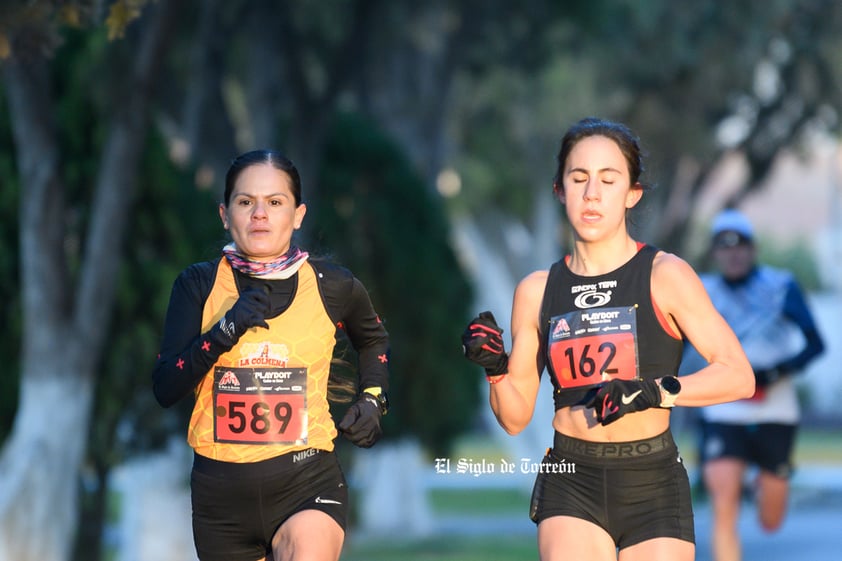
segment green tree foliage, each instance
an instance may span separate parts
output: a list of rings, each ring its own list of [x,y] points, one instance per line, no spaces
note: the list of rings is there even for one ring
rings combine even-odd
[[[479,391],[478,375],[461,354],[459,338],[468,316],[472,290],[457,263],[449,238],[450,229],[441,202],[433,197],[398,146],[371,123],[356,115],[340,115],[329,134],[320,179],[322,194],[318,207],[308,209],[308,219],[319,242],[336,262],[351,269],[369,290],[373,302],[390,334],[392,347],[390,396],[392,409],[385,422],[387,435],[415,434],[429,451],[446,453],[455,438],[469,427],[475,416]]]
[[[389,76],[399,67],[436,86],[428,112],[419,111],[423,96],[409,97],[401,89],[390,90],[392,106],[409,108],[395,113],[393,132],[421,113],[420,123],[447,122],[452,145],[438,147],[443,132],[421,126],[411,136],[438,156],[425,169],[434,178],[442,161],[453,164],[464,177],[464,209],[485,211],[483,200],[528,219],[535,190],[547,192],[559,135],[570,121],[587,111],[628,121],[641,135],[655,157],[653,171],[669,184],[683,158],[694,160],[700,171],[686,200],[691,202],[722,151],[711,132],[726,117],[748,105],[751,130],[738,148],[749,153],[755,187],[781,142],[768,147],[770,127],[786,116],[783,134],[790,140],[827,105],[839,108],[839,7],[830,0],[789,0],[767,4],[636,2],[576,2],[566,6],[546,0],[527,0],[514,6],[502,1],[453,0],[442,13],[446,26],[463,26],[443,60],[443,80],[430,80],[421,56],[380,65]],[[376,53],[399,53],[393,38],[409,39],[421,55],[428,39],[409,6],[342,1],[347,13],[311,5],[279,4],[274,16],[294,25],[295,34],[277,34],[277,22],[255,3],[188,3],[194,6],[225,6],[209,33],[213,49],[196,42],[198,52],[210,52],[208,82],[198,81],[197,92],[228,91],[231,80],[244,61],[228,62],[240,44],[256,70],[241,79],[245,85],[266,77],[264,105],[254,104],[255,94],[242,103],[269,129],[289,120],[291,155],[306,173],[320,161],[320,177],[304,173],[313,205],[306,220],[318,243],[365,281],[393,339],[393,410],[385,421],[389,436],[413,434],[438,454],[473,421],[478,399],[478,373],[460,356],[458,339],[473,298],[449,246],[449,227],[441,205],[398,148],[370,122],[344,114],[330,132],[324,156],[321,152],[321,128],[338,100],[365,108],[366,94],[386,87],[366,49],[350,49],[378,36]],[[172,280],[187,264],[216,255],[223,238],[211,193],[196,189],[189,170],[172,165],[164,139],[151,134],[145,146],[135,207],[124,218],[131,226],[121,266],[110,338],[97,373],[97,395],[86,462],[100,489],[109,469],[127,454],[158,446],[171,434],[183,435],[188,400],[175,410],[163,411],[152,401],[148,380]],[[108,42],[108,36],[132,35],[132,20],[155,4],[142,0],[118,0],[105,3],[47,0],[0,5],[0,59],[11,56],[10,38],[18,37],[26,47],[56,54],[50,66],[58,102],[47,109],[59,124],[63,193],[64,248],[71,274],[81,268],[91,200],[111,115],[138,97],[138,90],[113,93],[133,82],[126,52],[138,43]],[[0,351],[10,375],[0,395],[0,443],[8,436],[16,407],[21,325],[19,239],[20,203],[28,188],[18,180],[7,112],[0,117],[0,286],[2,296]],[[172,126],[188,88],[177,79],[191,65],[189,39],[168,53],[171,72],[161,78],[156,123]],[[220,164],[233,143],[223,105],[196,106],[214,126],[196,127],[202,143],[195,160]],[[762,58],[776,62],[783,87],[770,99],[752,94],[754,71]],[[88,492],[81,521],[96,520],[101,497]],[[267,22],[262,36],[241,18],[246,7]],[[181,20],[180,37],[190,39],[198,22]],[[86,525],[79,543],[99,543]],[[672,212],[673,224],[688,223],[686,212]],[[790,119],[781,109],[808,107]],[[297,69],[278,81],[278,67]],[[367,26],[379,15],[402,16]],[[790,58],[774,59],[782,43]],[[107,4],[108,20],[95,30]],[[459,98],[448,113],[444,99]],[[356,94],[338,84],[357,83]],[[0,83],[0,108],[8,105]],[[342,33],[348,20],[359,24]],[[420,151],[403,139],[405,150]],[[79,550],[78,558],[96,558]]]
[[[787,244],[764,243],[763,239],[760,240],[760,249],[758,260],[763,263],[791,271],[803,289],[812,292],[817,292],[822,290],[821,276],[809,240],[802,238],[798,238]]]
[[[76,547],[76,559],[92,560],[98,548],[106,510],[106,482],[111,469],[129,457],[162,447],[170,437],[184,435],[192,403],[187,399],[172,409],[162,410],[151,393],[151,374],[160,343],[161,329],[172,284],[179,272],[191,262],[216,255],[221,238],[214,198],[210,192],[197,190],[188,172],[177,169],[169,159],[163,139],[158,135],[151,135],[141,165],[137,205],[128,233],[128,250],[123,258],[119,277],[112,333],[100,368],[86,460],[88,485],[83,488],[81,524]]]
[[[130,223],[125,255],[121,263],[111,334],[98,369],[95,403],[86,456],[81,498],[82,513],[75,558],[90,560],[97,558],[105,506],[106,480],[112,468],[130,456],[159,446],[174,433],[185,430],[189,404],[169,411],[160,410],[150,393],[150,375],[159,344],[161,326],[171,286],[180,269],[200,256],[208,257],[215,240],[221,238],[214,197],[207,191],[197,191],[188,170],[179,170],[170,162],[164,140],[154,133],[148,138],[141,165],[135,212],[125,218]],[[56,89],[63,92],[55,109],[65,163],[61,173],[67,187],[65,244],[71,271],[78,270],[91,211],[90,207],[105,130],[108,82],[99,81],[96,75],[111,63],[104,29],[95,33],[69,29],[51,67]],[[19,295],[17,227],[19,221],[17,188],[12,162],[13,152],[5,111],[0,116],[0,174],[4,193],[0,207],[0,239],[3,294]],[[9,432],[16,406],[18,373],[20,309],[14,296],[10,305],[2,308],[11,335],[0,343],[14,375],[0,398],[0,440]]]
[[[629,124],[641,137],[650,153],[651,178],[666,188],[654,191],[654,214],[658,219],[649,221],[650,236],[666,249],[676,250],[686,246],[687,226],[693,222],[696,200],[703,198],[712,174],[727,153],[740,153],[748,169],[747,178],[723,206],[735,206],[751,193],[763,189],[779,154],[790,149],[800,153],[815,134],[840,132],[839,112],[842,107],[839,27],[842,22],[842,4],[831,0],[784,0],[776,2],[718,2],[711,0],[689,2],[618,0],[598,28],[600,35],[611,40],[590,44],[589,54],[605,87],[625,99],[613,116]]]
[[[17,373],[19,369],[19,352],[21,332],[21,303],[19,295],[19,273],[17,220],[19,200],[19,185],[14,173],[14,155],[10,148],[11,142],[10,124],[6,112],[0,111],[0,293],[4,302],[0,309],[0,323],[4,326],[3,335],[0,339],[0,356],[4,356],[4,362],[7,373],[2,391],[0,391],[0,442],[3,442],[11,429],[16,407],[19,385]],[[0,87],[0,107],[6,103]]]
[[[103,376],[98,387],[97,418],[107,418],[110,422],[92,426],[92,454],[107,451],[111,457],[121,458],[162,446],[170,436],[184,434],[190,404],[188,400],[172,410],[161,410],[151,392],[151,374],[159,347],[162,326],[173,282],[179,273],[192,262],[216,257],[224,240],[216,209],[216,199],[210,191],[197,189],[187,170],[179,170],[170,162],[163,140],[154,134],[146,149],[141,167],[140,185],[136,210],[128,234],[128,250],[121,266],[112,340],[101,370]],[[118,437],[105,428],[119,425],[125,429]]]
[[[364,280],[393,338],[393,410],[387,419],[387,435],[415,434],[430,448],[442,450],[472,422],[478,401],[477,375],[459,353],[458,337],[467,317],[472,294],[449,245],[449,227],[444,211],[394,143],[358,117],[344,116],[333,131],[322,174],[326,187],[325,203],[311,210],[307,218],[318,231],[320,244]],[[153,134],[143,158],[135,213],[127,219],[131,224],[121,271],[112,335],[101,364],[87,464],[101,485],[111,468],[129,455],[160,446],[170,435],[182,432],[190,400],[172,411],[161,411],[147,389],[171,285],[180,270],[196,260],[214,257],[224,241],[215,210],[216,193],[198,190],[187,171],[178,170],[170,161],[162,138]],[[81,86],[102,61],[103,37],[72,33],[55,64],[57,84],[65,92],[58,109],[62,140],[68,157],[64,173],[68,183],[68,244],[81,247],[89,210],[85,203],[91,192],[102,135],[97,97]],[[2,201],[3,288],[13,304],[2,309],[7,326],[20,322],[14,296],[18,291],[17,200],[5,114],[0,130],[6,140],[0,164],[5,196]],[[1,435],[11,427],[17,393],[9,391],[0,408]],[[17,338],[4,339],[5,356],[17,361]]]
[[[210,258],[221,243],[222,236],[215,206],[217,197],[209,191],[197,189],[188,170],[180,170],[169,159],[164,140],[154,133],[148,140],[141,165],[135,213],[125,218],[130,223],[125,256],[122,261],[112,334],[100,369],[96,418],[102,421],[92,426],[92,462],[101,463],[95,456],[102,454],[113,462],[121,460],[129,450],[140,451],[160,443],[165,436],[158,430],[148,431],[161,416],[159,407],[150,408],[149,377],[157,351],[162,323],[172,283],[182,268],[199,258]],[[72,32],[65,33],[65,45],[56,55],[56,63],[52,65],[57,90],[65,92],[56,108],[61,145],[66,157],[63,172],[68,194],[65,216],[67,231],[65,242],[73,270],[77,267],[91,210],[89,205],[95,181],[97,161],[104,137],[103,124],[106,110],[96,88],[90,87],[98,70],[107,64],[105,33]],[[20,289],[17,271],[19,249],[17,243],[18,193],[13,166],[13,148],[9,134],[6,112],[0,114],[0,174],[4,195],[0,200],[0,280],[4,294],[10,295],[12,305],[3,307],[5,323],[14,326],[20,322],[15,296]],[[119,453],[110,448],[115,427],[128,419],[137,429],[129,439],[133,447],[122,447]],[[4,391],[0,417],[0,427],[7,430],[15,406],[4,399],[15,400],[16,392]],[[9,338],[5,356],[17,361],[19,334]]]

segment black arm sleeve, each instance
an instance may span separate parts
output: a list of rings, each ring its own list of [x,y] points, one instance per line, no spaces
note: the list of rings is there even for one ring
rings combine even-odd
[[[360,374],[360,389],[375,387],[381,387],[384,392],[388,390],[388,367],[390,350],[388,334],[381,320],[375,311],[371,302],[367,291],[360,281],[354,277],[352,291],[346,307],[345,319],[346,331],[353,346],[358,351]]]
[[[351,344],[358,353],[359,383],[360,390],[373,387],[380,387],[384,392],[388,390],[389,374],[389,337],[384,325],[375,311],[366,288],[350,271],[341,267],[321,261],[311,261],[317,272],[323,300],[329,314],[335,325],[345,331]]]
[[[219,355],[231,348],[226,337],[219,337],[219,325],[215,326],[206,333],[201,333],[202,318],[205,301],[210,292],[215,275],[218,261],[194,264],[181,273],[174,283],[166,316],[160,350],[153,372],[153,393],[161,406],[170,407],[190,393],[218,359]]]

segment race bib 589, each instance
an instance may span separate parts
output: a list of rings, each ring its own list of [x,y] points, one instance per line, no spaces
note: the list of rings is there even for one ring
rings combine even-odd
[[[307,442],[306,368],[251,368],[217,367],[214,372],[214,437],[217,442],[249,444],[303,444]]]

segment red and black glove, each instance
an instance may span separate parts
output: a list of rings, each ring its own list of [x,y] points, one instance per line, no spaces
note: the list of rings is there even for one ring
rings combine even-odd
[[[654,380],[611,380],[600,386],[586,406],[595,409],[597,420],[604,426],[617,420],[626,414],[660,406],[662,399],[660,387]]]
[[[498,326],[494,317],[490,311],[484,311],[470,322],[462,335],[463,351],[466,358],[484,368],[487,376],[498,376],[508,372],[508,354],[506,353],[502,337],[503,329]]]

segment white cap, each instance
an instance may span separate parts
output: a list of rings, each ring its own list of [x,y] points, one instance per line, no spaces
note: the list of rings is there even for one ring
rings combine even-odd
[[[751,223],[745,215],[739,211],[734,209],[725,209],[714,218],[711,229],[711,236],[715,237],[723,232],[734,232],[747,239],[751,240],[754,236],[754,231]]]

